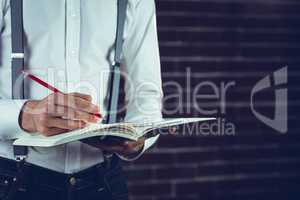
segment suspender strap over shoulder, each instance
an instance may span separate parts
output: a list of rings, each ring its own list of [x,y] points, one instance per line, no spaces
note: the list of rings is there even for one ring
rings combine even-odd
[[[12,99],[25,99],[24,92],[24,79],[22,73],[24,69],[24,53],[23,32],[24,34],[23,25],[23,0],[10,0],[11,10],[11,36],[12,52],[11,56],[12,68]],[[15,146],[13,147],[15,159],[18,161],[24,161],[27,156],[28,148],[24,146]]]
[[[117,122],[118,101],[119,99],[119,92],[121,77],[121,73],[120,69],[121,63],[121,56],[123,44],[123,38],[127,6],[128,0],[118,0],[118,10],[117,25],[117,29],[115,45],[115,54],[114,65],[112,66],[112,70],[110,76],[109,90],[108,113],[106,121],[108,124]]]
[[[23,0],[11,0],[11,36],[12,52],[11,56],[12,62],[12,95],[13,99],[24,99],[24,80],[22,76],[22,70],[24,70],[24,54],[23,33]]]
[[[115,47],[115,64],[119,67],[121,62],[121,58],[123,43],[123,38],[126,15],[127,5],[128,0],[119,0],[118,2],[118,6],[117,29]]]

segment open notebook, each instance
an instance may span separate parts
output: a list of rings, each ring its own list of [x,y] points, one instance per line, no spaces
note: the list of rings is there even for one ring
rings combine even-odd
[[[157,129],[175,126],[189,123],[213,120],[216,118],[176,118],[174,119],[165,119],[161,121],[156,122],[138,123],[126,123],[104,124],[91,124],[84,128],[72,131],[58,135],[48,137],[41,135],[37,133],[33,134],[23,133],[19,138],[14,141],[14,145],[30,146],[45,147],[49,147],[71,142],[87,138],[94,137],[98,136],[103,138],[106,136],[110,136],[122,138],[137,141],[140,137],[144,137],[148,133],[152,131]]]

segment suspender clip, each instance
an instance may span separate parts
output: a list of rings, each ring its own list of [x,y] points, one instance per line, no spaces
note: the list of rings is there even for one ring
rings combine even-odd
[[[22,162],[22,161],[26,160],[27,156],[25,155],[17,155],[19,156],[15,156],[15,160],[18,162]]]
[[[15,159],[17,162],[21,162],[26,160],[28,152],[28,148],[25,146],[13,146],[13,150]]]
[[[121,67],[121,63],[119,62],[113,61],[112,64],[113,67]]]

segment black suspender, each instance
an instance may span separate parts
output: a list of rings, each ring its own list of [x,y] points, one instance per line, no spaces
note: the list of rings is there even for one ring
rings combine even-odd
[[[12,99],[24,99],[24,81],[22,73],[22,70],[24,70],[24,49],[23,36],[24,32],[23,27],[23,0],[11,0],[11,36],[12,52],[11,57],[12,61]],[[15,159],[18,161],[23,161],[26,157],[28,152],[28,148],[23,146],[15,146],[13,147]]]
[[[121,56],[123,44],[123,38],[124,28],[126,16],[127,4],[127,0],[119,0],[118,3],[118,12],[117,25],[117,29],[115,47],[115,56],[110,77],[109,89],[108,114],[106,121],[106,123],[116,123],[117,121],[118,102],[119,96],[119,92],[121,76],[120,68],[121,62]]]
[[[24,68],[24,54],[23,33],[23,4],[22,0],[11,0],[11,23],[12,53],[11,57],[12,61],[12,95],[13,99],[24,99],[24,82],[22,78],[21,77],[22,73],[21,72]]]
[[[11,26],[12,54],[12,99],[24,99],[24,81],[22,73],[22,70],[24,70],[24,47],[23,38],[24,34],[23,23],[23,0],[11,0]],[[121,75],[120,73],[121,57],[122,50],[123,44],[123,37],[127,6],[128,0],[118,0],[118,9],[117,26],[115,48],[115,55],[114,62],[110,76],[110,82],[108,91],[109,93],[108,110],[108,114],[107,118],[106,123],[115,123],[117,119],[117,108]],[[27,157],[28,149],[27,147],[19,146],[14,146],[14,154],[17,161],[23,160]]]

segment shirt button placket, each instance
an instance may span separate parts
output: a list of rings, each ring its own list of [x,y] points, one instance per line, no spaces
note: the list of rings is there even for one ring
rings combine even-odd
[[[80,81],[80,76],[79,55],[80,33],[80,0],[67,0],[66,25],[66,60],[67,84],[68,92],[72,92],[76,86]],[[68,172],[80,169],[80,157],[81,147],[80,143],[71,143],[67,144],[66,155],[66,166],[65,170]]]
[[[66,25],[67,29],[66,58],[66,62],[68,78],[68,89],[69,91],[73,91],[75,84],[79,82],[80,80],[79,54],[80,34],[80,0],[67,0],[67,23],[66,21],[67,27]]]

